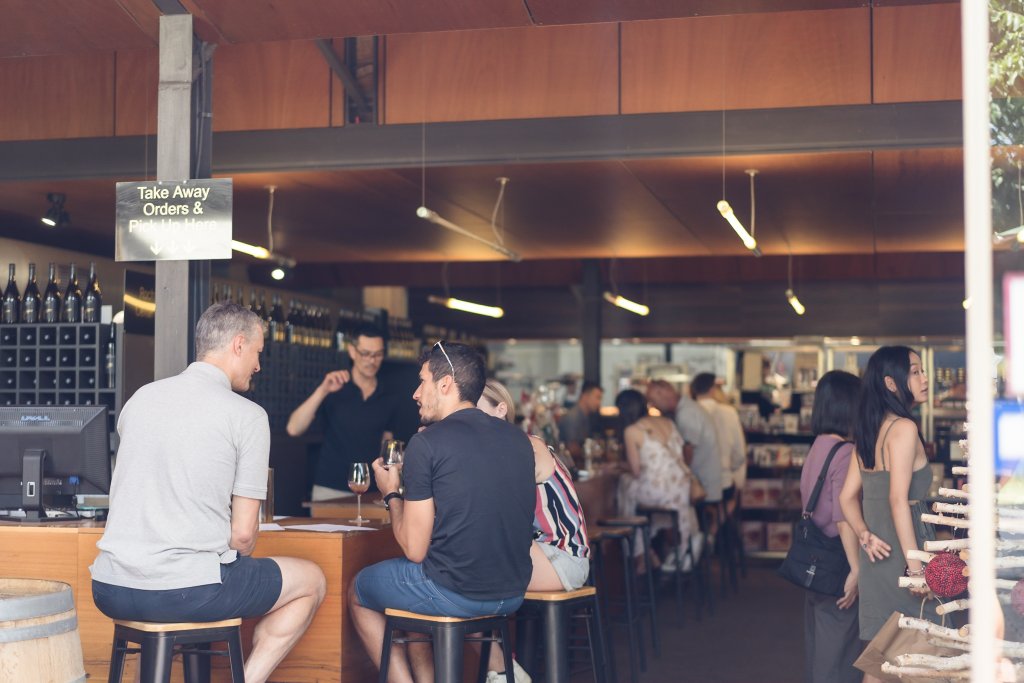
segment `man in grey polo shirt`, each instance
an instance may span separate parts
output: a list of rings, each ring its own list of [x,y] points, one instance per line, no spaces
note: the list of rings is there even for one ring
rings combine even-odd
[[[250,683],[263,683],[306,630],[325,595],[325,578],[317,564],[297,558],[251,558],[259,528],[259,507],[266,494],[270,436],[267,414],[261,407],[233,392],[248,390],[263,347],[262,321],[250,311],[231,302],[209,307],[197,322],[195,346],[198,360],[179,375],[142,386],[122,408],[117,425],[120,441],[110,495],[110,512],[102,539],[96,545],[101,551],[91,568],[94,602],[110,618],[162,622],[207,622],[239,617],[262,617],[255,628],[252,650],[245,664],[245,679]]]

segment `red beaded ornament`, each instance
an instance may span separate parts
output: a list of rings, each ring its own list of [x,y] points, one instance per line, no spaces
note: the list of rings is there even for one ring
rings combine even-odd
[[[968,578],[962,573],[967,564],[957,555],[953,553],[939,553],[925,566],[925,579],[930,590],[937,596],[943,598],[952,598],[966,591],[968,587]]]

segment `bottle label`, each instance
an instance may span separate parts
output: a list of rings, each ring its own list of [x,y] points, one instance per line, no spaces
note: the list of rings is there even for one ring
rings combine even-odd
[[[44,302],[43,309],[43,322],[50,323],[54,323],[58,322],[60,309],[58,300],[49,299]]]
[[[10,324],[17,323],[19,310],[18,301],[9,301],[5,300],[3,303],[2,312],[2,322],[5,324]]]

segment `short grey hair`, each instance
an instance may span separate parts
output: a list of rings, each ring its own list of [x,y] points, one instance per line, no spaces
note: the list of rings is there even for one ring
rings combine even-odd
[[[257,315],[247,308],[232,302],[215,303],[203,313],[196,324],[195,343],[196,360],[201,360],[208,355],[216,352],[228,346],[233,338],[241,333],[251,342],[255,335],[262,335],[262,321]]]

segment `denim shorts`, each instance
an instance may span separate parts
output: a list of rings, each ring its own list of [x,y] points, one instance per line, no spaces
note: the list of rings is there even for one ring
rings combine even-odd
[[[234,562],[220,565],[221,583],[166,590],[149,590],[124,587],[93,581],[92,586],[94,602],[101,612],[113,619],[159,622],[210,622],[239,617],[246,618],[261,616],[270,611],[281,595],[282,577],[280,567],[273,559],[239,556]]]
[[[567,591],[572,591],[578,589],[584,585],[588,577],[590,569],[590,560],[586,558],[580,558],[549,543],[535,542],[551,564],[563,587]]]
[[[437,584],[425,575],[421,564],[414,563],[404,558],[396,558],[372,565],[360,571],[355,580],[355,592],[360,605],[381,613],[387,608],[403,610],[426,615],[468,618],[512,613],[518,609],[524,599],[522,595],[504,599],[482,600],[465,597]]]

